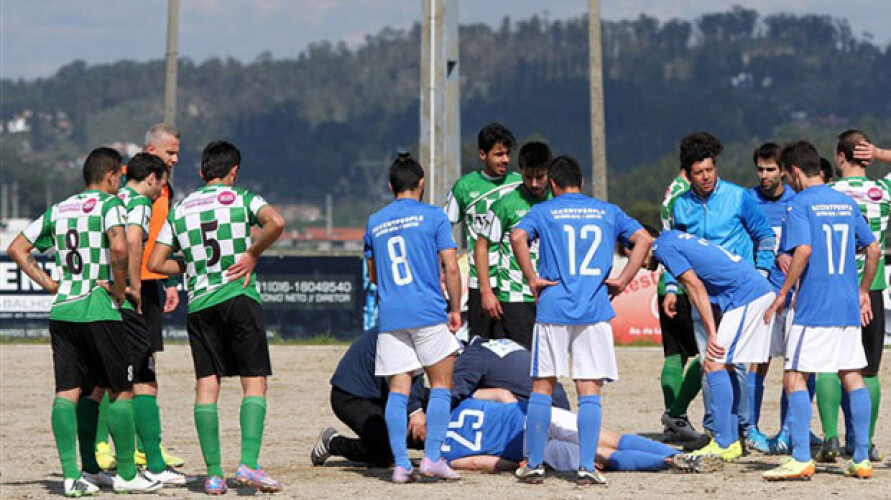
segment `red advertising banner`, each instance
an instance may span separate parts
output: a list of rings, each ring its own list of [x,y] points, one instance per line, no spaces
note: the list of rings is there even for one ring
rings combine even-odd
[[[658,317],[657,288],[659,273],[641,270],[624,291],[611,302],[617,316],[611,322],[614,338],[615,345],[661,345],[661,330]]]

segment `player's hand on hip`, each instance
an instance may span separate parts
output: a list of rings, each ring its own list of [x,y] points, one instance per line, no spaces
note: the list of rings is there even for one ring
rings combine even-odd
[[[423,410],[419,410],[410,416],[408,422],[408,433],[415,441],[421,442],[426,440],[426,416]]]
[[[165,303],[163,308],[163,312],[167,313],[171,312],[177,308],[180,303],[178,289],[174,286],[165,288]]]
[[[481,292],[481,306],[488,316],[494,319],[500,319],[503,313],[500,303],[494,293],[490,289],[485,292]]]
[[[47,283],[46,289],[50,294],[54,295],[58,293],[59,285],[57,281],[53,280],[49,280],[48,285]]]
[[[873,315],[871,305],[871,300],[868,292],[860,291],[860,305],[861,325],[864,327],[870,324],[873,319]]]
[[[243,277],[245,278],[243,286],[243,289],[246,289],[250,280],[250,276],[257,263],[257,258],[248,252],[244,252],[238,260],[238,261],[227,269],[226,274],[229,281],[234,281]]]
[[[462,317],[460,312],[448,312],[448,327],[451,333],[456,333],[460,329],[463,323]]]
[[[676,316],[677,312],[676,308],[677,304],[677,295],[674,293],[667,293],[665,296],[662,307],[663,311],[668,318],[673,318]]]
[[[776,257],[776,265],[784,274],[788,274],[789,269],[791,262],[791,255],[784,253],[779,253]]]
[[[716,338],[712,337],[708,339],[706,350],[706,354],[707,360],[717,361],[724,358],[726,352],[724,348],[717,343]]]
[[[115,303],[116,306],[120,307],[124,302],[126,298],[126,294],[124,290],[121,290],[118,294],[110,282],[102,280],[96,281],[96,285],[106,290],[106,291]]]
[[[529,281],[529,286],[535,297],[538,298],[542,290],[547,287],[555,285],[559,283],[559,281],[552,281],[544,279],[540,277],[536,277]]]
[[[129,286],[125,290],[125,294],[127,298],[131,300],[133,303],[138,314],[142,314],[141,305],[141,290],[135,289]]]
[[[617,279],[608,279],[604,281],[608,288],[610,301],[611,300],[624,291],[628,284],[627,282],[623,282],[623,280]]]
[[[774,315],[780,313],[784,308],[786,299],[784,294],[779,294],[774,300],[764,313],[763,320],[765,324],[770,324],[770,323],[774,317]]]

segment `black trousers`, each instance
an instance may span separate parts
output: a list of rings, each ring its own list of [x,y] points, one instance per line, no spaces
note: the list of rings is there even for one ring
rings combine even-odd
[[[332,408],[336,416],[356,434],[359,438],[350,438],[339,436],[332,439],[329,448],[330,453],[335,456],[341,456],[351,461],[363,463],[375,467],[388,467],[393,464],[393,457],[390,447],[388,434],[384,415],[386,400],[361,398],[349,394],[333,386],[330,399]],[[423,449],[424,442],[415,440],[409,435],[407,443],[409,449]]]

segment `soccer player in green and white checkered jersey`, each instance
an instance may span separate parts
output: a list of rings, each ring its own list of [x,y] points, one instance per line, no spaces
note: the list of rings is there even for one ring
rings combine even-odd
[[[477,141],[482,168],[461,177],[453,186],[448,195],[444,209],[451,223],[464,225],[466,236],[466,248],[469,253],[474,251],[478,237],[485,228],[486,214],[493,203],[510,192],[522,183],[521,176],[515,172],[509,172],[510,154],[516,142],[511,132],[501,124],[491,123],[479,131]],[[476,335],[489,338],[493,335],[495,322],[482,310],[478,274],[473,258],[469,258],[468,325],[471,336]],[[497,287],[495,268],[498,262],[497,248],[492,247],[489,254],[489,282],[492,288]]]
[[[879,244],[880,250],[884,255],[889,216],[891,212],[891,176],[873,181],[866,176],[866,168],[871,160],[855,157],[857,146],[870,146],[869,138],[860,130],[848,130],[838,136],[834,158],[839,179],[829,185],[834,189],[854,199]],[[869,391],[872,408],[869,458],[873,461],[880,461],[882,457],[872,441],[881,398],[881,390],[878,376],[884,345],[885,329],[883,292],[886,287],[886,279],[884,259],[879,259],[879,266],[870,288],[870,298],[873,315],[872,321],[862,329],[863,346],[867,359],[867,367],[862,370],[863,379]],[[828,460],[838,453],[838,407],[842,400],[842,391],[838,378],[833,374],[817,374],[817,399],[824,435],[824,447],[816,458]],[[859,279],[863,276],[864,255],[858,254],[856,259]],[[849,429],[846,439],[846,447],[852,445],[853,440],[850,431],[850,422],[845,423]],[[829,449],[829,440],[835,438],[833,443],[834,449]],[[873,154],[876,148],[872,147]]]
[[[531,350],[532,331],[535,321],[535,298],[525,281],[510,244],[510,232],[534,204],[550,199],[547,170],[552,157],[549,147],[541,142],[529,142],[520,149],[518,161],[522,178],[522,184],[506,195],[493,203],[487,213],[485,228],[477,239],[474,251],[474,264],[481,275],[490,275],[489,254],[493,247],[499,257],[494,268],[497,279],[496,290],[485,280],[478,281],[482,310],[495,322],[493,334],[494,338],[509,338]],[[537,262],[537,241],[531,249],[533,264]]]
[[[119,455],[117,473],[109,482],[116,492],[151,492],[163,485],[138,473],[133,460],[135,444],[132,399],[132,370],[129,347],[123,328],[120,307],[124,300],[128,259],[124,226],[126,216],[122,202],[116,197],[121,175],[121,155],[111,148],[98,148],[88,155],[83,168],[86,189],[51,207],[13,240],[7,252],[29,277],[47,291],[56,294],[50,312],[50,332],[53,354],[56,395],[52,411],[52,428],[63,470],[65,495],[74,498],[99,492],[96,484],[98,468],[94,456],[95,424],[92,435],[77,428],[80,419],[96,421],[99,401],[107,390],[110,394],[108,425],[117,445]],[[52,248],[56,251],[56,267],[60,273],[58,284],[43,270],[31,254],[33,248],[43,251]],[[84,471],[77,467],[76,442],[79,437]],[[92,404],[77,404],[81,400],[92,400]]]
[[[173,206],[148,262],[148,270],[166,275],[174,275],[185,271],[189,297],[187,327],[197,380],[194,416],[203,455],[208,470],[205,491],[210,494],[223,494],[226,490],[221,465],[217,404],[222,376],[241,376],[243,396],[240,413],[241,433],[241,459],[235,475],[237,483],[251,485],[263,492],[281,491],[282,486],[263,471],[257,463],[262,439],[266,408],[266,378],[272,374],[261,301],[253,273],[258,258],[282,233],[284,221],[279,212],[258,195],[234,185],[241,167],[241,154],[235,146],[221,140],[207,145],[202,154],[200,174],[207,184]],[[185,260],[184,265],[168,258],[174,250],[181,250]],[[261,226],[255,241],[251,236],[251,226]]]

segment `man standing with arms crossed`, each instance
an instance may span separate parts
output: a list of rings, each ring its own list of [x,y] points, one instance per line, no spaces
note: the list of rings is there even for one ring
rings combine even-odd
[[[444,208],[449,220],[453,224],[463,223],[466,235],[466,249],[471,253],[469,277],[468,308],[468,319],[470,336],[478,335],[487,338],[492,338],[495,333],[495,320],[483,309],[495,310],[498,306],[498,299],[493,289],[497,288],[497,278],[494,271],[498,263],[497,248],[489,248],[489,291],[484,298],[479,282],[478,270],[472,257],[476,247],[476,242],[485,229],[487,213],[491,205],[521,184],[523,178],[517,173],[508,171],[511,153],[516,143],[514,136],[506,127],[497,123],[491,123],[479,131],[478,136],[479,157],[482,164],[482,169],[463,175],[454,185],[450,191]]]
[[[788,418],[793,454],[777,468],[764,472],[763,477],[768,480],[809,479],[815,472],[808,433],[811,417],[811,404],[806,388],[806,379],[809,373],[836,373],[849,395],[855,439],[853,459],[845,464],[844,475],[862,478],[872,477],[872,466],[868,456],[871,403],[860,372],[867,362],[860,336],[860,327],[873,320],[869,289],[878,265],[879,247],[853,199],[826,186],[820,175],[820,156],[810,143],[799,141],[785,146],[779,159],[789,183],[800,192],[791,200],[783,229],[781,252],[793,254],[782,288],[763,318],[769,323],[776,312],[784,308],[789,292],[797,282],[799,288],[795,298],[793,323],[786,335],[783,385],[789,401]],[[863,278],[858,286],[855,252],[866,249]]]
[[[567,358],[572,354],[572,373],[579,396],[578,414],[579,444],[578,484],[605,484],[606,480],[593,466],[600,432],[602,386],[605,381],[618,380],[610,319],[615,316],[608,299],[622,291],[636,274],[648,252],[652,239],[637,221],[627,216],[619,207],[581,194],[583,179],[578,163],[570,157],[560,156],[550,164],[549,182],[555,198],[534,206],[511,233],[511,244],[526,281],[538,299],[530,372],[533,379],[533,391],[529,399],[526,428],[529,463],[516,471],[517,477],[525,482],[540,483],[544,477],[543,456],[551,414],[552,396],[558,376],[569,376]],[[609,280],[616,241],[632,249],[627,264],[618,277]],[[530,241],[539,240],[539,267],[537,272],[530,257]]]
[[[551,199],[547,174],[548,166],[552,159],[549,147],[541,142],[529,142],[520,149],[518,161],[523,184],[492,204],[486,216],[486,224],[481,236],[477,238],[474,253],[474,262],[480,275],[488,275],[490,247],[495,244],[498,258],[494,271],[497,279],[497,292],[486,279],[479,282],[483,311],[495,321],[493,338],[509,338],[527,349],[531,347],[532,332],[535,321],[535,298],[524,280],[510,244],[510,234],[515,225],[522,219],[533,205]],[[534,245],[531,249],[533,265],[537,264],[538,247]],[[496,302],[490,299],[496,295]]]

